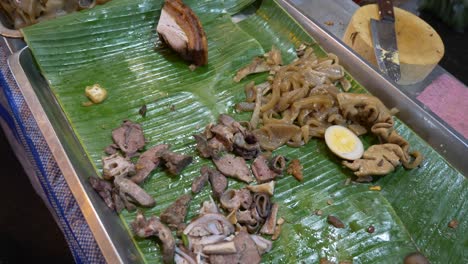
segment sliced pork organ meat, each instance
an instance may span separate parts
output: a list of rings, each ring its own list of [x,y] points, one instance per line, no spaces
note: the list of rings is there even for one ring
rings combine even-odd
[[[135,220],[131,224],[134,234],[142,238],[147,238],[153,236],[157,237],[162,245],[163,263],[168,264],[174,262],[175,250],[175,240],[170,229],[161,222],[157,217],[153,216],[147,220],[144,215],[140,212],[138,212]]]
[[[208,158],[212,156],[213,151],[210,147],[208,141],[208,139],[202,134],[195,134],[193,136],[196,142],[196,147],[200,156],[204,158]]]
[[[269,181],[274,180],[278,173],[271,169],[269,165],[269,161],[263,155],[259,155],[253,162],[251,166],[253,174],[259,183],[264,183]]]
[[[149,175],[154,169],[158,167],[161,162],[161,157],[162,153],[169,149],[169,144],[160,144],[162,145],[157,145],[149,149],[142,154],[139,158],[136,165],[136,174],[130,179],[135,183],[139,184],[146,180]]]
[[[200,171],[202,175],[207,175],[210,183],[213,195],[215,198],[219,199],[224,191],[225,191],[228,185],[228,182],[226,177],[216,169],[207,167],[208,166],[203,166]]]
[[[147,207],[153,207],[155,204],[155,200],[138,185],[132,181],[126,178],[122,177],[117,177],[115,178],[114,179],[114,185],[118,187],[120,192],[121,192],[133,199],[135,202],[142,206]]]
[[[112,133],[112,138],[114,142],[119,148],[123,152],[124,152],[126,157],[133,157],[137,152],[143,148],[145,144],[145,140],[141,125],[133,122],[129,120],[125,120],[120,127],[113,130]]]
[[[209,180],[209,176],[208,173],[201,173],[201,175],[197,177],[192,181],[191,190],[194,194],[196,194],[200,192]],[[202,168],[203,170],[203,167]]]
[[[179,175],[182,171],[184,169],[193,161],[193,157],[186,155],[180,154],[167,150],[161,154],[161,156],[165,163],[164,164],[166,167],[169,173],[173,175]]]
[[[232,151],[233,149],[233,143],[234,133],[230,127],[224,125],[218,124],[216,125],[215,125],[210,129],[211,131],[215,136],[224,146],[228,151]]]
[[[246,162],[243,158],[235,156],[231,154],[225,154],[220,157],[214,158],[213,160],[218,170],[226,176],[230,177],[249,183],[254,180],[249,169],[247,166]]]
[[[173,230],[179,229],[184,226],[184,222],[190,202],[193,197],[189,194],[185,194],[180,197],[173,203],[161,213],[160,218],[163,223],[167,224],[167,226]]]
[[[99,196],[103,199],[106,204],[110,209],[114,209],[115,207],[112,196],[112,191],[113,187],[111,182],[94,177],[90,177],[89,180],[90,183],[93,188],[94,189],[98,192]]]

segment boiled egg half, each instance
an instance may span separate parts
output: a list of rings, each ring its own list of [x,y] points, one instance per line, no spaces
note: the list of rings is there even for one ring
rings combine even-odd
[[[364,152],[364,148],[361,141],[352,131],[345,127],[337,125],[334,125],[327,128],[325,132],[325,141],[329,149],[334,153],[341,158],[348,160],[355,160],[361,158]]]

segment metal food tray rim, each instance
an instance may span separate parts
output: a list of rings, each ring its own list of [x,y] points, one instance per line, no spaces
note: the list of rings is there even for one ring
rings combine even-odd
[[[65,143],[74,143],[72,142],[63,142],[64,133],[74,133],[64,128],[57,132],[56,123],[52,125],[51,112],[46,113],[37,93],[31,82],[30,77],[21,62],[24,56],[32,56],[27,46],[26,47],[8,57],[8,64],[19,87],[51,151],[95,238],[105,258],[108,263],[123,263],[141,261],[140,256],[129,234],[124,230],[123,225],[118,216],[107,208],[103,202],[87,183],[87,175],[80,176],[74,163],[79,162],[80,157],[84,152],[80,145],[77,153],[70,154]],[[338,55],[341,63],[350,74],[371,93],[377,96],[387,105],[395,106],[400,110],[399,118],[412,129],[443,157],[447,160],[449,164],[460,171],[463,175],[468,176],[468,167],[463,163],[463,159],[468,153],[468,145],[452,130],[434,117],[406,95],[351,49],[321,26],[312,18],[298,10],[290,0],[275,0],[323,49]],[[54,110],[60,112],[64,120],[54,121],[68,123],[61,108],[56,101],[49,88],[50,95],[55,102],[52,107],[59,107]],[[119,239],[112,238],[119,235]],[[42,76],[40,81],[45,82]],[[73,136],[73,140],[78,140]]]
[[[83,175],[78,172],[77,166],[73,164],[79,157],[71,155],[66,149],[66,145],[73,142],[64,142],[59,137],[63,138],[65,133],[74,133],[69,130],[56,130],[57,120],[54,125],[50,112],[46,113],[36,92],[29,81],[26,72],[23,68],[22,60],[26,55],[32,57],[28,48],[26,47],[9,57],[8,62],[10,68],[24,98],[37,124],[72,193],[77,202],[84,217],[89,226],[102,253],[108,263],[126,263],[125,259],[128,259],[117,249],[122,247],[122,244],[119,245],[115,242],[122,243],[123,241],[117,241],[111,238],[116,228],[119,228],[119,224],[114,221],[103,221],[112,218],[118,218],[118,216],[105,206],[97,196],[95,191],[90,188],[87,184],[87,177],[97,175]],[[125,244],[129,251],[133,251],[135,259],[137,250],[130,239]],[[83,149],[78,149],[77,152],[85,156]],[[53,102],[54,105],[58,106],[58,102]],[[125,232],[122,226],[122,232]]]

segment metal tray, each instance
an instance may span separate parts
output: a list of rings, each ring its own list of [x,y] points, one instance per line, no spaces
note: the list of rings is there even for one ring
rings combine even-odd
[[[104,203],[87,182],[88,177],[97,174],[87,158],[47,83],[40,73],[30,51],[27,47],[9,57],[9,65],[23,95],[63,174],[85,217],[105,258],[108,263],[116,263],[143,262],[134,244],[130,235],[117,215],[108,209]],[[468,143],[450,127],[412,100],[363,59],[311,18],[297,9],[293,3],[298,1],[290,0],[277,1],[324,49],[337,55],[341,63],[357,81],[361,83],[370,92],[381,99],[386,105],[397,107],[400,111],[398,117],[402,120],[438,152],[454,167],[467,177],[468,167],[464,162],[464,157],[468,156]]]

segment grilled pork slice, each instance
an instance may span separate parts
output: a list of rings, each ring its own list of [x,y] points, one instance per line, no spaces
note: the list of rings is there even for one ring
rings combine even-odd
[[[198,18],[193,11],[180,0],[166,0],[162,10],[160,18],[157,27],[157,31],[161,39],[186,60],[198,66],[206,65],[208,61],[208,46],[206,36],[201,24]]]

